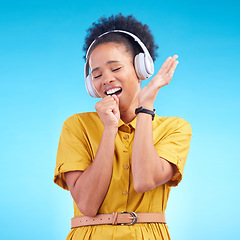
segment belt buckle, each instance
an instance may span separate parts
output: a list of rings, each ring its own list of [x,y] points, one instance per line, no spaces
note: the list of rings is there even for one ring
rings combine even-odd
[[[133,216],[129,218],[134,220],[131,222],[133,223],[123,223],[120,225],[134,225],[137,221],[137,214],[135,212],[127,211],[122,211],[121,214],[128,213],[132,215]]]

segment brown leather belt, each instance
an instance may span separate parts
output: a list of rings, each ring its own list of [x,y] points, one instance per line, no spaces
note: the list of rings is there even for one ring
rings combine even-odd
[[[144,213],[126,212],[127,211],[120,213],[113,212],[115,213],[109,214],[99,214],[94,217],[81,216],[75,217],[71,219],[71,228],[82,227],[80,226],[99,225],[109,224],[116,225],[120,225],[118,224],[125,225],[133,225],[136,223],[166,223],[166,218],[164,213]]]

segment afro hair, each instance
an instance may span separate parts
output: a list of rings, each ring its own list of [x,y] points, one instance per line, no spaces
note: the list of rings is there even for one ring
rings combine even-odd
[[[85,52],[84,58],[86,58],[86,54],[91,43],[95,40],[102,34],[109,31],[116,30],[121,30],[130,32],[137,36],[144,44],[148,50],[154,62],[156,59],[158,46],[154,43],[154,38],[148,26],[136,20],[136,18],[131,15],[125,17],[121,13],[117,15],[112,15],[109,17],[101,17],[98,21],[93,23],[91,27],[87,30],[87,34],[85,39],[85,43],[83,47],[83,51]],[[92,51],[99,43],[112,42],[121,43],[125,44],[127,50],[132,52],[133,57],[142,50],[139,47],[131,37],[125,35],[125,36],[121,37],[122,34],[116,33],[108,34],[100,38],[100,41],[96,41],[91,49]],[[106,36],[110,34],[112,36]]]

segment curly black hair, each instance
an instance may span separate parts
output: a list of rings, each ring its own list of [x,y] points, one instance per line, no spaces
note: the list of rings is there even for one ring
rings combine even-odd
[[[91,27],[87,30],[87,34],[85,39],[85,43],[83,47],[83,51],[85,52],[84,58],[86,58],[86,54],[89,47],[94,40],[96,40],[91,48],[91,51],[98,45],[102,43],[112,42],[121,43],[125,44],[128,52],[129,50],[133,57],[137,54],[142,51],[140,47],[133,39],[133,38],[125,34],[117,33],[110,33],[105,35],[100,38],[97,37],[104,33],[113,30],[123,30],[132,33],[138,37],[144,44],[148,50],[154,62],[156,59],[158,46],[154,43],[154,38],[148,26],[136,20],[136,19],[133,15],[123,16],[121,13],[116,15],[112,15],[109,17],[101,17],[98,21],[93,23]]]

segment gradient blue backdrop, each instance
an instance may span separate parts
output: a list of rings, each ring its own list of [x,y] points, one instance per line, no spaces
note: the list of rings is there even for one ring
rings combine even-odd
[[[9,1],[1,1],[0,10],[0,110],[1,114],[0,123],[1,196],[0,200],[1,212],[0,225],[1,239],[35,240],[42,239],[65,239],[70,229],[70,219],[73,215],[72,202],[69,192],[62,190],[53,183],[55,160],[59,137],[64,120],[76,112],[94,111],[94,105],[98,100],[90,98],[85,90],[83,68],[84,64],[82,48],[86,30],[91,23],[103,15],[109,15],[113,13],[134,14],[137,18],[150,26],[159,46],[159,57],[155,64],[156,70],[160,68],[164,61],[169,55],[178,54],[180,61],[171,84],[161,89],[155,103],[158,115],[182,117],[191,123],[193,134],[191,146],[185,169],[183,181],[178,187],[172,189],[167,210],[168,225],[173,240],[228,239],[240,239],[239,214],[239,162],[240,158],[239,149],[240,88],[239,73],[240,36],[239,17],[240,8],[238,1],[159,1],[125,0],[119,1],[45,1]]]

